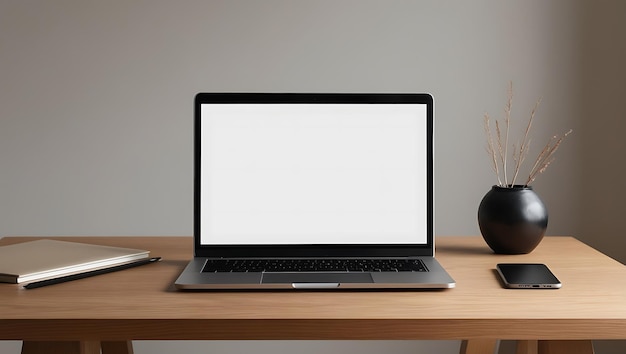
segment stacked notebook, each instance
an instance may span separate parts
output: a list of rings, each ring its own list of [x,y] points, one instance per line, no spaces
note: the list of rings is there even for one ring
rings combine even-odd
[[[43,239],[0,247],[0,282],[13,283],[25,283],[102,269],[124,264],[148,258],[150,251],[144,250],[53,240]]]

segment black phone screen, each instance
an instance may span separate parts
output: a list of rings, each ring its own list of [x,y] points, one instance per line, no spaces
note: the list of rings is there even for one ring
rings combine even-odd
[[[505,286],[509,288],[538,289],[556,289],[561,287],[561,283],[545,264],[517,263],[500,263],[496,268],[503,281]]]

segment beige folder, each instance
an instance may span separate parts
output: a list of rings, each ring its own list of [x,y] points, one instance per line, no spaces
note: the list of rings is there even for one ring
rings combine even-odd
[[[115,266],[149,257],[149,251],[145,250],[115,247],[54,240],[43,239],[0,247],[0,282],[17,283],[31,282]]]

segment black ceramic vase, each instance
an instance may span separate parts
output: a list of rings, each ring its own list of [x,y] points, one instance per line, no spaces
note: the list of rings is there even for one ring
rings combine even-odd
[[[537,194],[533,191],[532,187],[519,185],[505,187],[495,186],[483,197],[478,210],[478,221],[481,233],[485,241],[494,252],[500,254],[523,254],[530,253],[540,242],[544,236],[548,222],[548,214],[545,206]]]

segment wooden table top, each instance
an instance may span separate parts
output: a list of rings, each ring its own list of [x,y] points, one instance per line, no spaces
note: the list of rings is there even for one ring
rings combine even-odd
[[[399,291],[255,291],[183,292],[175,289],[172,284],[192,256],[193,242],[191,237],[59,237],[55,239],[116,246],[149,249],[152,256],[162,256],[162,262],[80,280],[29,290],[15,284],[0,284],[0,339],[55,340],[98,339],[109,340],[152,339],[473,339],[488,338],[511,339],[626,339],[626,267],[572,237],[546,237],[535,251],[527,255],[494,255],[480,237],[438,237],[437,242],[437,258],[457,282],[456,288],[443,290]],[[502,262],[531,262],[547,264],[562,282],[563,288],[556,290],[515,290],[502,288],[494,267]],[[4,237],[0,244],[4,245],[32,240],[26,237]]]

